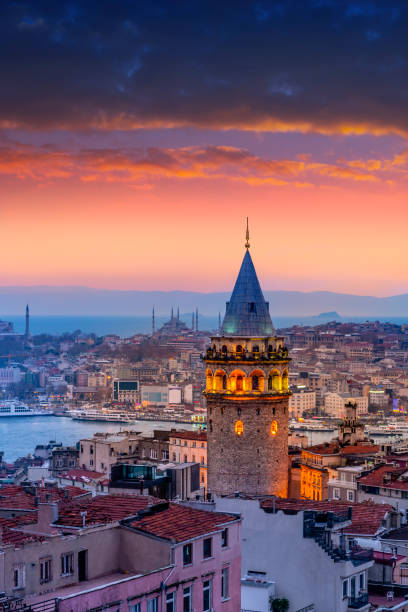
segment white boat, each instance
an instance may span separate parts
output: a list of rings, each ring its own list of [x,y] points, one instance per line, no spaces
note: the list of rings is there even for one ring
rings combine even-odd
[[[71,410],[67,413],[73,420],[88,421],[96,421],[105,422],[118,423],[135,424],[135,419],[131,415],[122,413],[117,413],[113,412],[107,413],[101,411],[95,410]]]
[[[0,402],[0,418],[5,417],[16,417],[39,416],[52,416],[52,412],[44,410],[40,408],[33,408],[23,403],[16,400],[4,400]]]

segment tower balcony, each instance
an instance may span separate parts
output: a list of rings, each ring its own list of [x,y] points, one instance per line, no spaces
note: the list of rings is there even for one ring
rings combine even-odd
[[[203,360],[213,362],[262,362],[285,362],[290,361],[288,349],[285,347],[279,347],[279,349],[268,351],[250,351],[246,350],[238,351],[223,351],[215,350],[212,348],[208,348],[204,356],[202,356]]]

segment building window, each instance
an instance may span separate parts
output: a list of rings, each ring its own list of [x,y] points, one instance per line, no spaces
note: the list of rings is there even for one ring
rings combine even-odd
[[[364,590],[365,586],[365,574],[363,573],[361,573],[359,577],[359,588],[360,590]]]
[[[40,583],[43,583],[50,582],[52,578],[51,570],[52,568],[52,560],[50,559],[42,559],[44,560],[40,560]]]
[[[157,459],[157,450],[153,449],[151,449],[150,453],[150,457],[153,459]]]
[[[343,598],[344,598],[348,596],[348,580],[343,580],[342,587],[342,594]]]
[[[183,612],[192,612],[192,586],[188,586],[190,587],[184,587],[183,590]]]
[[[228,529],[226,528],[222,531],[221,535],[222,547],[227,547],[228,545]]]
[[[93,460],[91,458],[90,462],[90,466],[93,466],[94,464]]]
[[[66,553],[68,554],[63,554],[61,557],[61,575],[65,576],[74,574],[73,573],[73,553]]]
[[[347,497],[348,501],[353,502],[354,500],[354,491],[350,490],[348,490],[347,493]]]
[[[23,588],[25,585],[25,580],[24,563],[19,563],[21,564],[14,565],[13,568],[13,588],[16,589]]]
[[[272,422],[270,430],[271,436],[276,436],[278,429],[278,425],[276,420],[272,421]]]
[[[212,557],[212,538],[207,538],[203,540],[203,557],[204,559]]]
[[[187,459],[187,455],[184,455],[184,463],[187,463],[188,457]]]
[[[340,499],[340,492],[339,488],[334,488],[333,491],[333,495],[334,499]]]
[[[159,610],[158,604],[159,602],[159,598],[157,597],[148,600],[147,605],[147,612],[158,612]]]
[[[176,612],[176,593],[177,592],[173,591],[171,593],[167,593],[166,596],[166,612]]]
[[[243,423],[241,420],[237,420],[235,423],[235,434],[240,437],[241,436],[242,436],[244,428]]]
[[[229,568],[224,568],[222,569],[221,580],[221,594],[222,600],[225,600],[229,598]]]
[[[192,562],[192,544],[190,543],[183,546],[183,565],[190,565]]]
[[[141,604],[139,603],[135,604],[134,604],[129,607],[129,612],[141,612]]]
[[[203,612],[210,612],[211,608],[212,594],[212,582],[209,578],[209,580],[205,580],[203,583]]]

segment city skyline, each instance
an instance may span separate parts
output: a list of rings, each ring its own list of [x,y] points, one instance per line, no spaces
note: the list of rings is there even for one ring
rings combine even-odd
[[[235,11],[203,2],[169,11],[167,2],[159,2],[139,15],[131,4],[123,1],[119,10],[108,3],[61,3],[5,3],[2,7],[2,39],[9,61],[4,68],[8,85],[0,103],[0,186],[2,193],[0,254],[3,264],[0,286],[70,285],[112,289],[230,291],[244,243],[245,218],[249,215],[254,262],[265,290],[335,291],[360,295],[386,296],[406,293],[405,232],[407,221],[408,134],[405,36],[406,4],[399,0],[342,3],[330,0],[306,3],[295,0],[285,3],[237,4]]]

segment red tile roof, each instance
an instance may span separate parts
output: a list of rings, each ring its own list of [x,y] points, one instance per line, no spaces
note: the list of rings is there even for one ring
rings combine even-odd
[[[339,445],[336,443],[323,443],[325,444],[320,444],[308,447],[302,450],[302,452],[307,452],[307,453],[323,455],[334,454],[339,454]]]
[[[342,447],[340,451],[341,455],[349,455],[354,454],[359,455],[366,454],[370,455],[378,453],[380,449],[378,445],[373,445],[365,444],[367,445],[360,444],[362,445],[353,445]]]
[[[144,509],[150,504],[161,501],[151,496],[137,496],[101,495],[92,498],[88,497],[81,498],[65,504],[59,511],[59,517],[55,524],[60,525],[78,527],[82,527],[83,523],[83,518],[80,513],[86,510],[85,525],[106,524],[114,522],[136,515],[140,510]]]
[[[237,520],[236,516],[229,514],[214,512],[192,508],[174,503],[167,504],[158,504],[157,512],[153,506],[151,513],[131,521],[129,525],[133,528],[155,536],[175,542],[181,542],[211,533],[223,531],[225,524]]]
[[[62,473],[59,477],[60,478],[83,482],[90,481],[98,481],[103,478],[106,478],[106,474],[100,472],[83,469],[77,468],[72,469]]]
[[[404,490],[408,490],[408,475],[406,480],[400,477],[408,471],[405,467],[397,467],[387,464],[379,467],[375,468],[365,476],[361,476],[358,480],[358,482],[363,485],[393,489]]]
[[[177,432],[171,432],[169,435],[170,438],[178,438],[190,440],[201,441],[207,441],[207,433],[205,432],[197,432],[189,431],[191,432],[185,431],[181,431]]]
[[[389,511],[394,509],[392,506],[385,504],[377,504],[368,501],[361,503],[349,503],[335,500],[325,501],[300,500],[296,499],[275,499],[270,498],[260,501],[261,508],[272,508],[274,503],[276,510],[290,510],[296,512],[306,510],[314,510],[320,512],[332,512],[345,514],[349,507],[352,507],[352,524],[348,527],[344,529],[344,533],[355,535],[374,535],[381,529],[382,522]]]
[[[62,488],[51,487],[53,488],[38,487],[30,492],[28,488],[24,488],[18,485],[6,485],[0,488],[0,509],[10,509],[24,511],[34,511],[37,506],[37,502],[44,503],[48,501],[52,502],[56,502],[75,497],[79,495],[84,495],[84,491],[80,488],[71,486]]]

